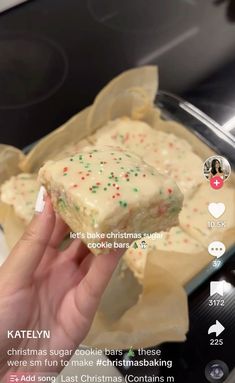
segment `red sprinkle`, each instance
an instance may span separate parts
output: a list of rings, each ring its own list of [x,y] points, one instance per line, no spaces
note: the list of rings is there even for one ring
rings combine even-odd
[[[158,215],[162,215],[165,214],[166,210],[167,210],[166,206],[162,205],[161,204],[158,208]]]
[[[68,167],[64,167],[63,172],[67,172],[68,171]]]
[[[172,193],[172,189],[169,188],[168,190],[168,194],[171,194]]]
[[[84,175],[83,177],[81,177],[82,180],[86,180],[85,179]]]

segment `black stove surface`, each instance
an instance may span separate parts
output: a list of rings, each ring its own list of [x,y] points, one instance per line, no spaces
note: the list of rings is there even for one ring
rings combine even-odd
[[[22,33],[7,33],[1,35],[0,46],[1,57],[0,64],[0,108],[11,110],[30,107],[35,104],[39,103],[53,95],[61,86],[67,77],[68,67],[67,58],[63,50],[52,41],[35,36]]]
[[[31,0],[0,14],[0,142],[23,147],[31,143],[60,125],[80,110],[91,103],[98,92],[108,81],[121,72],[131,67],[150,64],[159,65],[160,71],[160,88],[178,94],[190,89],[197,90],[197,84],[235,56],[235,26],[233,14],[233,2],[213,0],[90,0]],[[227,101],[221,100],[225,105]]]
[[[182,96],[207,114],[214,119],[214,120],[222,125],[224,125],[233,118],[235,117],[235,96],[234,87],[230,85],[235,79],[235,59],[233,59],[216,71],[206,78],[195,87],[182,94]],[[235,129],[235,121],[232,128]]]

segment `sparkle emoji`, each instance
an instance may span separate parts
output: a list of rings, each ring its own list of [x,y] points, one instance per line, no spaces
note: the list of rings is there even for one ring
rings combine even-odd
[[[147,248],[147,244],[146,241],[141,241],[140,247],[143,249],[146,249]]]

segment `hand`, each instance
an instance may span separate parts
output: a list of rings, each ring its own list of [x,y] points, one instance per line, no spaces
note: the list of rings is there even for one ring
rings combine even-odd
[[[69,228],[64,223],[54,212],[49,197],[47,197],[43,212],[35,215],[24,234],[0,269],[0,378],[4,376],[10,368],[7,364],[7,350],[13,348],[56,350],[75,350],[88,333],[102,295],[120,258],[120,252],[114,252],[96,257],[92,255],[84,244],[78,239],[74,240],[72,244],[62,252],[58,248]],[[51,339],[7,339],[7,330],[51,330]],[[42,367],[41,371],[60,371],[63,367]],[[42,357],[26,357],[18,357],[18,360],[43,359]],[[50,357],[46,359],[59,359],[59,357]],[[36,371],[41,370],[37,366]],[[23,368],[23,372],[29,369]],[[36,370],[32,366],[31,370]]]

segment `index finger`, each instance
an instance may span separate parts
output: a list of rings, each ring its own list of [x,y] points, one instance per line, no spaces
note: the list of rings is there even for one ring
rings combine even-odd
[[[40,214],[35,214],[32,220],[28,226],[25,232],[19,241],[15,246],[1,268],[2,274],[2,278],[7,279],[7,284],[10,288],[11,285],[18,286],[29,281],[40,262],[48,245],[48,243],[52,235],[55,223],[55,214],[49,197],[46,197],[46,200],[44,209]]]
[[[80,312],[84,317],[88,318],[92,321],[99,304],[104,291],[108,284],[111,278],[114,271],[117,266],[122,255],[124,254],[125,250],[120,250],[114,251],[108,254],[102,254],[98,256],[95,256],[86,275],[80,283],[77,289],[75,298],[77,306]]]

